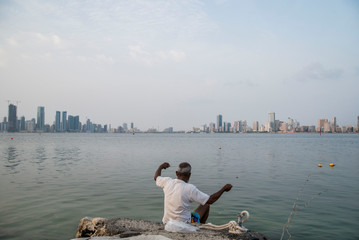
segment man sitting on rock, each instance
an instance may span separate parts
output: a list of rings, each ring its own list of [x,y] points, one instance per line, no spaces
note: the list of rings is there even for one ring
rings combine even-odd
[[[175,221],[180,221],[188,223],[191,222],[196,222],[205,223],[209,215],[210,205],[217,201],[223,193],[231,190],[232,186],[231,184],[227,184],[218,191],[210,196],[200,191],[193,185],[188,183],[191,176],[191,165],[186,162],[181,163],[177,171],[176,170],[177,179],[173,179],[169,177],[161,177],[161,171],[171,166],[166,162],[159,166],[155,174],[154,179],[156,181],[156,185],[162,188],[164,192],[164,214],[162,222],[165,224],[171,219]],[[192,202],[196,202],[200,204],[198,208],[192,214],[190,211],[190,206]]]

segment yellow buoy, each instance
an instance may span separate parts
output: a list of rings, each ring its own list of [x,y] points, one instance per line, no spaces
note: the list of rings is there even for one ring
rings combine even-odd
[[[321,168],[322,166],[322,164],[318,164],[318,167]]]
[[[334,167],[336,165],[332,163],[329,164],[330,167]]]

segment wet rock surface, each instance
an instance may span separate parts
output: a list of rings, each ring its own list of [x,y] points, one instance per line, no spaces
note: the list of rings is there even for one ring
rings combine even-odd
[[[214,230],[201,229],[197,232],[193,233],[175,233],[166,231],[163,224],[155,222],[122,218],[111,219],[99,218],[92,218],[86,217],[81,219],[76,234],[76,238],[89,239],[111,239],[122,238],[139,239],[143,238],[150,239],[159,239],[158,236],[175,240],[186,239],[202,240],[207,239],[225,239],[256,240],[269,240],[267,237],[260,233],[254,231],[250,231],[239,234],[232,234],[225,230],[216,231]],[[200,224],[195,224],[196,226],[200,226]],[[100,237],[107,237],[108,238],[97,238]]]

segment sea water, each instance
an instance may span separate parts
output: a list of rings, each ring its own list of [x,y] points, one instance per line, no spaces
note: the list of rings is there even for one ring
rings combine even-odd
[[[112,218],[121,217],[150,220],[160,222],[163,214],[163,191],[154,184],[153,176],[160,163],[169,162],[172,166],[162,172],[162,176],[175,177],[175,172],[180,162],[186,161],[192,164],[192,174],[190,182],[206,193],[212,194],[229,182],[233,185],[232,190],[223,194],[221,198],[212,206],[208,222],[215,224],[223,224],[237,219],[237,213],[243,210],[249,211],[250,219],[243,224],[246,228],[260,232],[273,239],[359,239],[359,134],[259,134],[81,134],[73,133],[41,134],[1,133],[0,141],[0,239],[70,239],[74,237],[80,219],[86,216]],[[335,167],[330,167],[329,163],[334,163]],[[318,168],[318,164],[322,164],[323,168]]]

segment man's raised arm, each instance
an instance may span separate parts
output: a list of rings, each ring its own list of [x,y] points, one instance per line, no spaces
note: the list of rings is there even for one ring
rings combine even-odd
[[[232,186],[231,184],[226,184],[226,185],[222,187],[219,191],[211,195],[207,202],[205,203],[208,204],[212,204],[218,200],[224,192],[227,192],[231,190]]]
[[[155,182],[158,176],[161,176],[161,173],[162,169],[166,169],[166,168],[170,167],[170,164],[166,162],[162,164],[158,167],[158,168],[156,172],[155,173],[154,178]]]

